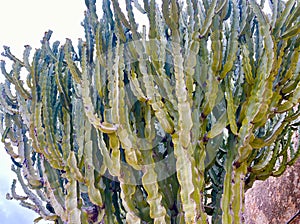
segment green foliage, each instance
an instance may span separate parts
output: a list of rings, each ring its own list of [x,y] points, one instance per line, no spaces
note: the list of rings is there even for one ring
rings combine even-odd
[[[53,220],[57,223],[192,223],[207,223],[210,215],[213,223],[241,223],[245,190],[250,188],[255,180],[263,180],[270,176],[278,176],[298,158],[300,152],[298,144],[291,140],[299,131],[300,68],[299,59],[300,40],[299,21],[300,3],[295,0],[284,1],[278,0],[271,1],[272,15],[268,16],[255,0],[200,1],[188,0],[184,2],[173,0],[162,0],[161,8],[154,0],[135,1],[125,0],[126,11],[122,10],[117,0],[102,0],[103,18],[97,19],[95,0],[86,0],[87,9],[83,23],[85,40],[79,40],[77,52],[69,38],[63,46],[57,41],[50,46],[51,30],[44,34],[41,48],[36,50],[31,61],[29,57],[31,48],[26,45],[23,60],[17,59],[6,46],[3,54],[14,63],[9,73],[1,60],[1,69],[6,81],[0,85],[1,125],[2,141],[14,164],[12,168],[16,174],[26,196],[20,196],[15,193],[16,181],[12,184],[12,192],[6,198],[19,200],[21,205],[33,210],[41,216],[36,222],[42,219]],[[139,28],[134,10],[149,18],[149,30]]]

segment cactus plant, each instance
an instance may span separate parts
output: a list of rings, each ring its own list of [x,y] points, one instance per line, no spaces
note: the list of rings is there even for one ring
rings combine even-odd
[[[43,219],[63,223],[207,223],[210,216],[213,223],[242,223],[242,219],[245,191],[250,188],[255,180],[263,180],[270,176],[279,176],[286,168],[294,163],[300,152],[299,147],[292,144],[291,139],[294,133],[298,132],[300,110],[299,21],[300,3],[295,0],[276,0],[269,2],[273,12],[268,16],[263,9],[264,1],[247,0],[188,0],[184,1],[164,0],[159,4],[154,0],[124,0],[125,11],[117,0],[102,0],[103,17],[98,19],[95,0],[86,0],[87,10],[82,24],[85,32],[85,40],[79,40],[77,51],[69,38],[62,46],[59,42],[50,43],[51,31],[46,32],[41,42],[41,48],[35,50],[33,58],[30,62],[31,46],[25,46],[23,58],[18,60],[6,46],[3,55],[13,62],[12,69],[8,72],[4,61],[1,61],[1,70],[6,79],[0,86],[1,124],[2,141],[13,162],[12,168],[26,196],[16,194],[16,180],[6,198],[20,201],[21,205],[33,210],[41,216],[34,221]],[[135,11],[148,17],[149,26],[138,27]]]

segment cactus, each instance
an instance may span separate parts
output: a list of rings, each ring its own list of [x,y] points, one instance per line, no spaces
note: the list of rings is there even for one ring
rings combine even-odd
[[[271,1],[272,15],[267,15],[263,9],[264,0],[259,4],[256,0],[194,1],[163,0],[159,5],[155,0],[125,1],[126,10],[122,10],[117,0],[102,0],[103,17],[98,19],[95,0],[85,0],[87,8],[83,22],[85,40],[79,40],[77,51],[69,38],[63,45],[56,41],[50,46],[51,31],[46,32],[41,42],[41,48],[35,50],[33,58],[30,62],[31,46],[25,46],[23,58],[18,60],[6,46],[3,55],[12,61],[12,69],[8,72],[3,60],[0,65],[6,80],[1,85],[0,114],[2,141],[13,162],[12,168],[26,196],[16,194],[16,179],[12,185],[11,192],[6,198],[20,201],[21,205],[34,211],[40,215],[34,222],[44,219],[62,223],[207,223],[210,216],[213,223],[241,223],[244,209],[244,192],[252,187],[254,180],[264,180],[270,176],[278,176],[299,157],[300,149],[291,142],[293,134],[299,132],[300,101],[299,24],[300,3],[296,0],[280,1]],[[135,9],[148,18],[150,26],[140,28],[136,21]]]

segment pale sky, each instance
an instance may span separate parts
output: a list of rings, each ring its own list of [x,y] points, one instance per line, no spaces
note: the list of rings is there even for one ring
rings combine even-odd
[[[50,41],[52,43],[57,40],[64,44],[66,38],[71,38],[75,46],[79,37],[84,38],[84,33],[83,28],[80,24],[83,19],[83,13],[86,8],[83,0],[0,0],[0,52],[3,52],[3,45],[9,46],[15,55],[21,58],[24,49],[23,45],[29,45],[34,49],[40,47],[40,43],[45,31],[52,30],[53,34]],[[5,199],[6,192],[10,192],[10,187],[15,174],[10,170],[11,162],[2,145],[0,143],[0,220],[1,224],[29,224],[33,223],[33,219],[38,217],[37,214],[19,206],[17,201],[9,201]],[[100,0],[97,0],[98,13],[101,9]],[[4,81],[3,76],[0,75],[0,82]],[[0,59],[6,59],[0,55]],[[122,5],[122,0],[119,1]],[[49,223],[47,222],[39,222],[42,223]],[[138,21],[141,22],[140,18]]]
[[[25,45],[30,45],[32,48],[31,57],[35,48],[41,48],[40,40],[41,40],[45,31],[52,30],[53,32],[50,42],[52,43],[58,39],[62,44],[65,43],[65,38],[71,38],[75,46],[79,37],[84,39],[84,28],[80,25],[84,17],[84,12],[86,8],[84,0],[0,0],[0,52],[3,53],[3,45],[10,47],[12,53],[21,59]],[[35,213],[18,205],[17,201],[9,201],[5,199],[6,193],[10,192],[10,188],[12,181],[16,176],[10,169],[11,165],[11,161],[0,142],[0,224],[30,224],[39,216]],[[96,1],[98,16],[101,14],[101,0]],[[140,24],[146,18],[141,16],[138,20]],[[124,8],[124,4],[125,0],[120,0],[121,7]],[[0,71],[0,82],[5,81]],[[0,60],[5,60],[9,64],[7,59],[0,55]],[[50,222],[38,222],[42,224]],[[8,72],[11,69],[7,68]]]
[[[21,58],[24,47],[28,43],[33,49],[40,48],[40,43],[45,31],[52,30],[53,34],[51,39],[51,43],[57,40],[64,44],[66,38],[71,38],[76,45],[77,39],[84,36],[83,28],[80,24],[83,19],[85,7],[84,0],[0,0],[0,52],[3,52],[3,45],[10,46],[12,52]],[[34,219],[38,217],[37,214],[19,206],[17,201],[9,201],[5,199],[6,192],[10,192],[10,187],[15,174],[10,170],[11,164],[10,160],[5,151],[2,144],[0,147],[0,224],[32,224]],[[4,81],[3,76],[0,76],[0,82]],[[7,61],[2,55],[0,59],[4,59]]]

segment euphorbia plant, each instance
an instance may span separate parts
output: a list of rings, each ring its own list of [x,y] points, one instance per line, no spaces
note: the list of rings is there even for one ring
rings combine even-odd
[[[217,0],[187,1],[163,0],[160,5],[154,0],[124,0],[126,10],[122,10],[117,0],[102,0],[103,17],[98,19],[95,0],[85,0],[87,8],[83,23],[86,40],[79,40],[77,51],[69,39],[62,45],[58,42],[50,43],[51,30],[44,35],[41,48],[34,51],[33,60],[29,60],[31,47],[26,45],[23,59],[17,59],[6,46],[3,54],[13,62],[12,70],[8,73],[3,60],[0,67],[7,80],[0,86],[2,140],[14,164],[12,168],[16,173],[26,196],[16,195],[14,180],[9,198],[19,200],[22,205],[35,211],[44,219],[63,223],[207,223],[210,215],[213,223],[241,223],[242,219],[245,192],[255,181],[282,174],[287,166],[293,164],[299,154],[299,147],[292,144],[291,139],[298,128],[300,90],[299,59],[299,24],[300,4],[295,0],[270,2],[271,14],[267,15],[263,9],[264,1],[259,3],[254,0]],[[148,26],[139,27],[135,15],[144,14],[149,20]],[[27,72],[25,81],[20,72],[23,67]]]

